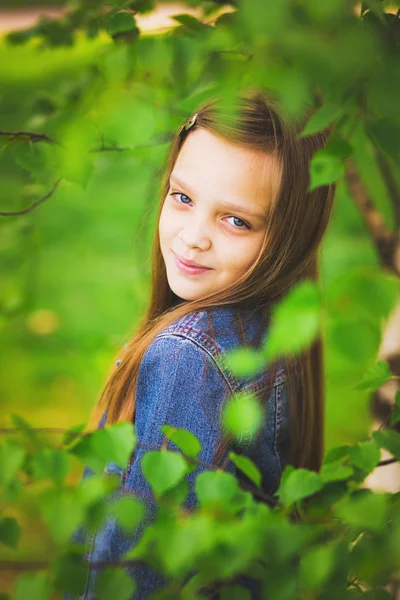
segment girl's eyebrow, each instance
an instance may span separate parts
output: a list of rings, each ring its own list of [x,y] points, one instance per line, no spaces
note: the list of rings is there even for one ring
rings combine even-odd
[[[234,212],[239,212],[251,217],[264,221],[265,217],[262,213],[258,213],[250,210],[239,205],[228,201],[220,201],[220,205],[225,208],[232,210]],[[176,175],[172,173],[170,176],[170,180],[175,182],[183,188],[187,190],[191,196],[195,195],[193,189],[181,179]]]

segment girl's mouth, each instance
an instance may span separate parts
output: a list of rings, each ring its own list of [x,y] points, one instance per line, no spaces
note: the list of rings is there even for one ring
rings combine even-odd
[[[187,265],[179,259],[177,255],[174,253],[175,262],[177,267],[180,272],[186,275],[199,275],[204,274],[213,270],[209,268],[192,266]]]

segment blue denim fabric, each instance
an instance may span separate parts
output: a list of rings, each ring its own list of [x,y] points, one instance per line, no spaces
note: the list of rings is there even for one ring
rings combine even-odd
[[[248,391],[264,391],[267,397],[266,412],[267,418],[262,432],[253,443],[243,442],[238,451],[252,459],[262,473],[262,486],[265,492],[273,493],[278,486],[283,468],[288,460],[289,441],[288,410],[285,375],[282,369],[278,370],[275,380],[271,381],[267,371],[252,377],[237,377],[226,367],[217,365],[217,357],[223,358],[225,352],[243,344],[233,320],[235,315],[232,307],[211,308],[213,335],[209,330],[209,320],[206,312],[194,312],[178,320],[157,335],[144,356],[139,373],[136,400],[136,435],[140,443],[161,446],[164,437],[160,429],[164,423],[189,430],[199,438],[202,446],[199,459],[211,464],[221,431],[219,426],[221,405],[231,395]],[[136,545],[148,523],[152,521],[156,513],[155,501],[150,487],[142,474],[141,460],[147,449],[137,448],[126,470],[111,462],[107,463],[105,472],[121,476],[121,493],[133,494],[144,502],[147,508],[147,517],[132,536],[123,533],[112,517],[108,519],[105,526],[86,542],[86,559],[90,562],[119,560],[127,550]],[[131,600],[145,600],[166,581],[147,566],[136,565],[126,570],[136,580],[137,590]],[[257,311],[240,309],[247,343],[259,334],[260,345],[268,335],[268,326],[260,332],[260,315]],[[204,468],[199,467],[187,477],[190,490],[184,506],[190,509],[196,506],[194,487],[195,478]],[[88,576],[85,590],[78,596],[79,600],[96,600],[93,594],[96,572],[92,570]],[[250,589],[253,598],[259,597],[257,584],[245,576],[242,583]],[[234,465],[230,461],[227,466],[228,472],[237,473]],[[83,542],[82,532],[77,532],[73,540]],[[85,467],[83,478],[91,474],[90,468]],[[178,449],[171,442],[168,447]],[[99,426],[104,425],[104,414]],[[73,599],[70,595],[66,595],[65,600]]]

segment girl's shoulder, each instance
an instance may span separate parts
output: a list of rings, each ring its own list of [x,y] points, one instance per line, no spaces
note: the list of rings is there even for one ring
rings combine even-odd
[[[272,380],[268,369],[264,370],[257,376],[237,376],[229,369],[228,364],[224,359],[224,355],[228,352],[242,346],[250,346],[257,349],[261,348],[268,337],[269,319],[262,315],[261,311],[253,309],[234,308],[229,306],[223,306],[193,312],[178,319],[164,329],[156,336],[151,345],[160,345],[161,341],[164,353],[168,347],[167,340],[171,340],[171,347],[179,344],[179,339],[188,349],[193,344],[186,344],[191,341],[201,352],[206,354],[229,383],[232,389],[236,392],[244,391],[251,388],[256,390],[262,387],[278,385],[286,379],[283,369],[279,367]]]

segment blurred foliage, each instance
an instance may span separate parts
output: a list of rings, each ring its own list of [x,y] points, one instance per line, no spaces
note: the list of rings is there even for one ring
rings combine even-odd
[[[377,494],[359,488],[367,475],[377,467],[382,447],[399,459],[399,396],[389,425],[367,439],[371,425],[370,392],[392,378],[389,366],[376,360],[386,322],[399,296],[398,272],[385,268],[349,187],[346,170],[350,158],[389,236],[399,231],[400,95],[400,18],[392,2],[370,0],[359,5],[350,1],[286,0],[278,3],[187,0],[169,32],[147,36],[138,29],[136,16],[154,8],[153,0],[125,2],[93,0],[68,4],[66,14],[58,20],[41,19],[35,27],[10,34],[0,45],[0,90],[1,264],[0,315],[3,359],[0,368],[4,412],[16,411],[40,426],[68,427],[85,419],[100,390],[113,355],[135,327],[147,302],[150,270],[149,253],[160,192],[160,178],[171,137],[202,99],[215,91],[230,105],[231,93],[240,86],[259,85],[273,89],[285,110],[295,118],[306,100],[317,109],[303,134],[333,125],[327,150],[317,154],[311,168],[311,187],[337,180],[334,215],[321,252],[321,285],[296,288],[274,312],[272,346],[254,354],[231,355],[233,371],[250,372],[278,353],[297,352],[322,329],[325,340],[327,408],[326,413],[327,454],[321,474],[287,468],[274,502],[256,502],[227,474],[204,472],[196,489],[203,510],[178,521],[162,519],[133,555],[154,562],[163,573],[176,579],[170,591],[173,596],[194,564],[200,573],[186,585],[185,598],[195,598],[200,585],[250,571],[261,578],[266,596],[278,599],[301,598],[390,597],[383,587],[396,576],[399,560],[399,505],[397,495]],[[128,429],[82,444],[71,434],[61,446],[15,417],[14,426],[24,431],[16,438],[7,437],[1,448],[2,499],[9,508],[0,521],[0,540],[9,548],[7,557],[44,557],[62,552],[46,573],[25,573],[17,579],[14,597],[48,598],[51,585],[60,590],[80,583],[85,569],[64,546],[72,530],[96,513],[100,523],[106,514],[97,508],[111,491],[100,475],[97,487],[72,487],[79,458],[102,470],[108,447],[122,470],[135,439]],[[150,452],[145,469],[161,504],[187,473],[184,459]],[[239,436],[245,412],[246,431],[258,430],[260,416],[249,397],[246,405],[232,403],[225,415],[227,430]],[[125,598],[134,593],[122,570],[107,569],[99,584],[104,590],[117,586]],[[142,516],[139,507],[111,505],[122,525],[134,528]],[[189,457],[196,444],[182,433],[163,430]],[[232,455],[231,459],[257,487],[257,468]],[[247,597],[226,580],[223,598]],[[183,537],[197,540],[193,547],[178,543]],[[301,524],[290,521],[293,510],[302,516]],[[39,550],[32,541],[39,530],[42,536]],[[197,16],[185,14],[185,6],[199,10]],[[164,473],[160,482],[151,477],[155,471]],[[156,560],[149,548],[156,543]],[[60,512],[69,516],[60,523]]]

